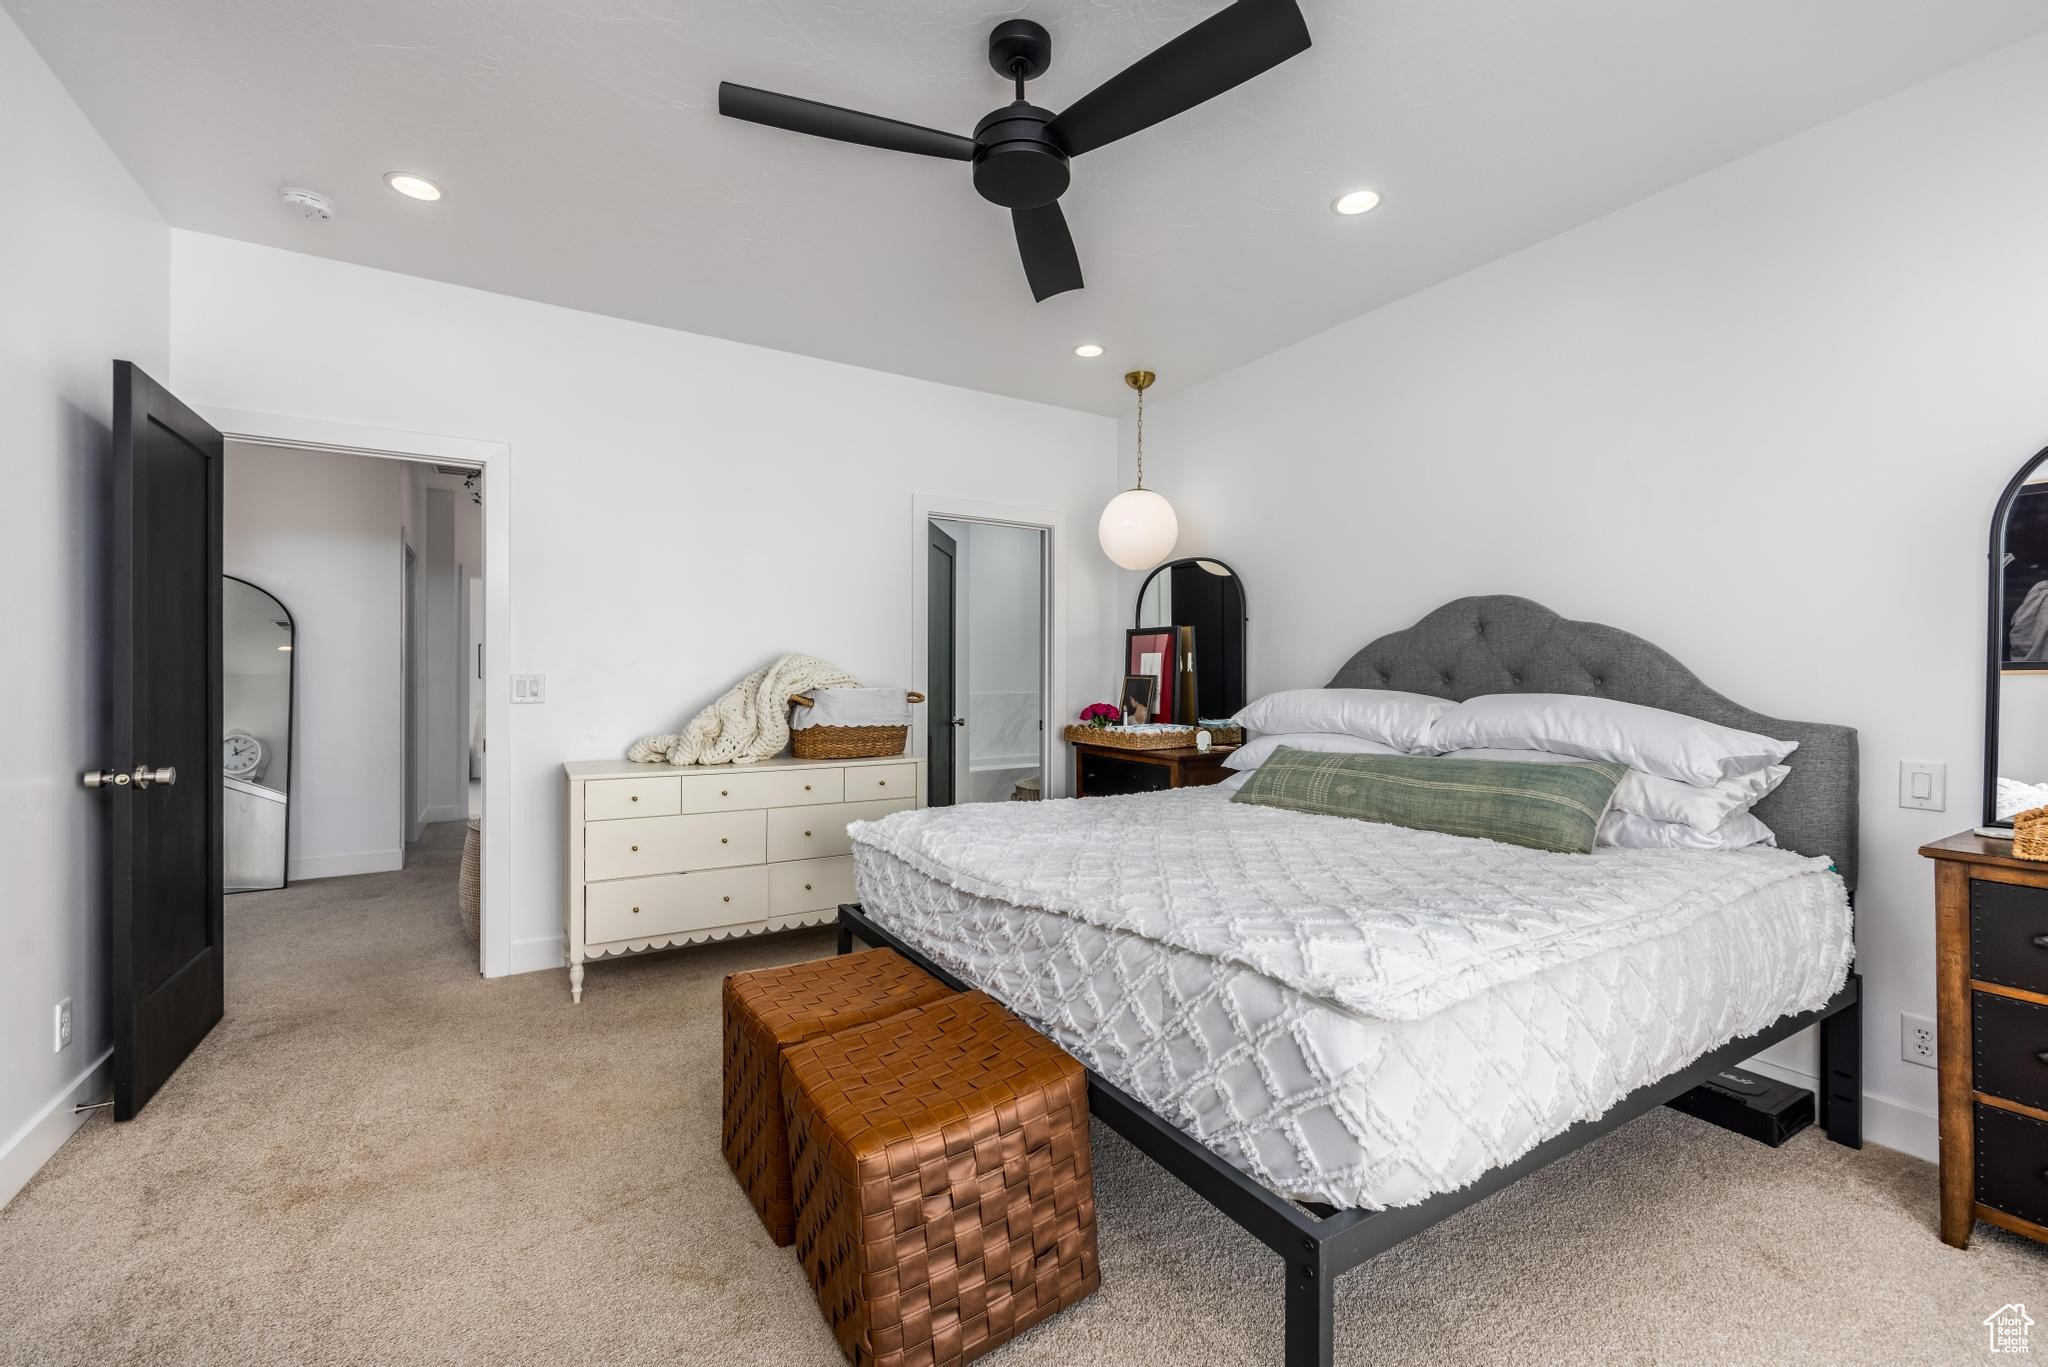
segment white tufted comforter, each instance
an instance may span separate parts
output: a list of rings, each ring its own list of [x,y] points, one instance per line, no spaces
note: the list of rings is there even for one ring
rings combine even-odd
[[[1825,862],[1781,851],[1605,851],[1589,856],[1554,855],[1489,842],[1238,804],[1200,789],[1117,799],[978,805],[904,813],[853,828],[860,896],[870,914],[964,978],[984,987],[1102,1074],[1277,1191],[1342,1206],[1401,1206],[1461,1186],[1723,1042],[1825,1002],[1845,979],[1851,956],[1846,890]]]

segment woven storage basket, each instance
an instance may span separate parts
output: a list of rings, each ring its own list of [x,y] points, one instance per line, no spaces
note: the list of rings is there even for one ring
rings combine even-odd
[[[480,819],[470,819],[467,824],[459,877],[459,912],[463,931],[470,942],[475,945],[479,940],[480,894]]]
[[[883,757],[900,755],[905,752],[909,726],[816,726],[792,730],[792,752],[795,758],[809,760],[827,760]],[[792,707],[814,705],[809,695],[793,695],[789,700]],[[924,694],[912,691],[906,694],[906,700],[912,704],[925,702]]]
[[[1084,724],[1068,724],[1063,733],[1068,742],[1137,750],[1188,748],[1195,744],[1195,727],[1179,727],[1158,731],[1132,732],[1113,727],[1100,728]]]
[[[2014,834],[2013,843],[2014,858],[2048,862],[2048,806],[2018,813],[2013,819]]]

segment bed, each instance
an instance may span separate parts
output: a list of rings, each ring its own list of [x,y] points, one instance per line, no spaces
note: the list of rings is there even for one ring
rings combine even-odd
[[[855,832],[861,903],[841,909],[841,940],[891,945],[954,983],[987,989],[1089,1067],[1093,1111],[1286,1260],[1285,1357],[1290,1366],[1330,1362],[1334,1278],[1410,1235],[1800,1029],[1822,1022],[1822,1123],[1837,1142],[1860,1144],[1858,999],[1847,897],[1855,878],[1856,743],[1852,729],[1765,718],[1714,693],[1665,652],[1615,628],[1568,621],[1523,598],[1463,598],[1356,653],[1330,684],[1466,697],[1502,692],[1597,693],[1801,742],[1789,779],[1757,808],[1783,849],[1721,852],[1617,851],[1572,857],[1238,804],[1201,789],[1077,803],[1015,804],[905,815]]]

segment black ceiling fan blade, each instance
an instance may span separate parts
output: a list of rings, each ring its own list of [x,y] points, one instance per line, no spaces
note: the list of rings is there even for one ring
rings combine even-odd
[[[1057,115],[1048,130],[1074,157],[1155,125],[1223,93],[1306,50],[1312,42],[1296,0],[1236,0],[1232,4],[1125,69]]]
[[[888,118],[723,81],[719,87],[719,112],[723,115],[791,131],[849,143],[954,160],[971,160],[976,149],[972,139]]]
[[[1083,288],[1083,279],[1074,242],[1062,210],[1055,201],[1041,206],[1012,209],[1013,226],[1027,278],[1036,301],[1041,302],[1054,295]]]

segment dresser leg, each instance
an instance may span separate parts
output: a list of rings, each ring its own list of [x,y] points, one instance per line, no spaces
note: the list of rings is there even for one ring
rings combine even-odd
[[[572,998],[572,1004],[580,1004],[584,981],[585,969],[581,961],[572,959],[569,965],[569,975]]]
[[[1860,975],[1850,976],[1857,989],[1857,1000],[1821,1023],[1820,1054],[1820,1120],[1831,1141],[1853,1148],[1862,1148],[1862,1047]]]

